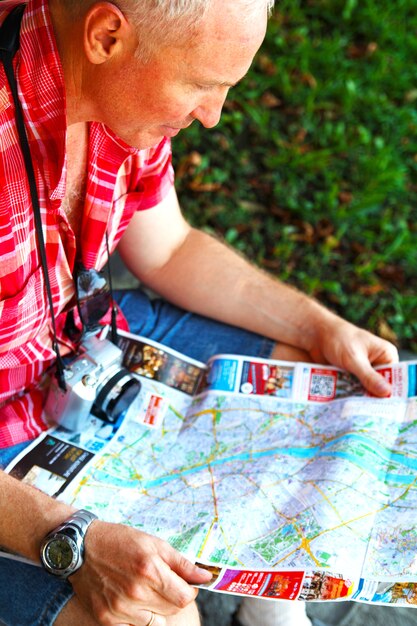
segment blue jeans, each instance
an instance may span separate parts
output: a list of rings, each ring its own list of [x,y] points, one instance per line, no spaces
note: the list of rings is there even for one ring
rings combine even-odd
[[[218,353],[235,353],[268,358],[273,350],[274,342],[261,336],[181,310],[160,299],[151,299],[141,290],[115,292],[115,297],[128,321],[132,332],[155,340],[191,357],[204,362],[212,355]],[[0,557],[0,620],[8,626],[50,626],[73,594],[71,583],[54,578],[39,567]],[[0,468],[4,468],[27,444],[20,444],[0,451]]]

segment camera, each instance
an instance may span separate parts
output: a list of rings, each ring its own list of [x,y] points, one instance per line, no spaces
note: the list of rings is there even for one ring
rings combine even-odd
[[[122,367],[123,353],[116,345],[109,341],[92,336],[82,342],[83,353],[73,359],[65,368],[65,380],[67,389],[63,391],[58,385],[55,377],[52,378],[45,408],[46,416],[69,430],[82,431],[91,413],[106,422],[115,423],[138,395],[142,384],[126,369]]]

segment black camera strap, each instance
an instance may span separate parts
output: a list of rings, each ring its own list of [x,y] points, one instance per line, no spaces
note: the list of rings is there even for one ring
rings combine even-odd
[[[59,385],[64,391],[66,390],[65,375],[64,376],[65,367],[60,353],[57,336],[52,294],[48,271],[45,242],[43,234],[41,213],[32,159],[24,121],[23,113],[18,94],[17,85],[13,69],[13,59],[19,47],[20,25],[26,5],[21,3],[8,14],[0,29],[0,59],[3,63],[7,79],[11,90],[15,108],[16,125],[28,180],[31,199],[34,212],[35,225],[38,241],[41,261],[51,317],[53,337],[52,345],[57,357],[56,366],[56,373]]]

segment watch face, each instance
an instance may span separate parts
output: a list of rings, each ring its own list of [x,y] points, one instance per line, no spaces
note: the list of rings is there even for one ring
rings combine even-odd
[[[50,541],[45,550],[45,557],[51,567],[60,570],[65,570],[70,567],[74,560],[74,548],[77,548],[70,539],[66,538],[56,537]]]

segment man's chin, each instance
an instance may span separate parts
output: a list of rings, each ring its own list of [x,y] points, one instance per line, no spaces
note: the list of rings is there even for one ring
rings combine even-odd
[[[185,126],[176,127],[172,127],[168,125],[161,125],[152,129],[138,132],[137,134],[127,132],[125,136],[119,136],[129,145],[138,149],[145,149],[155,147],[165,138],[170,139],[178,135]]]
[[[115,132],[116,136],[126,143],[130,147],[141,150],[156,147],[165,137],[165,135],[161,133],[143,132],[135,134],[136,133],[119,133]]]
[[[141,150],[153,148],[159,145],[163,139],[165,139],[166,138],[162,135],[158,137],[150,139],[147,141],[142,141],[136,145],[132,147],[134,147]]]

